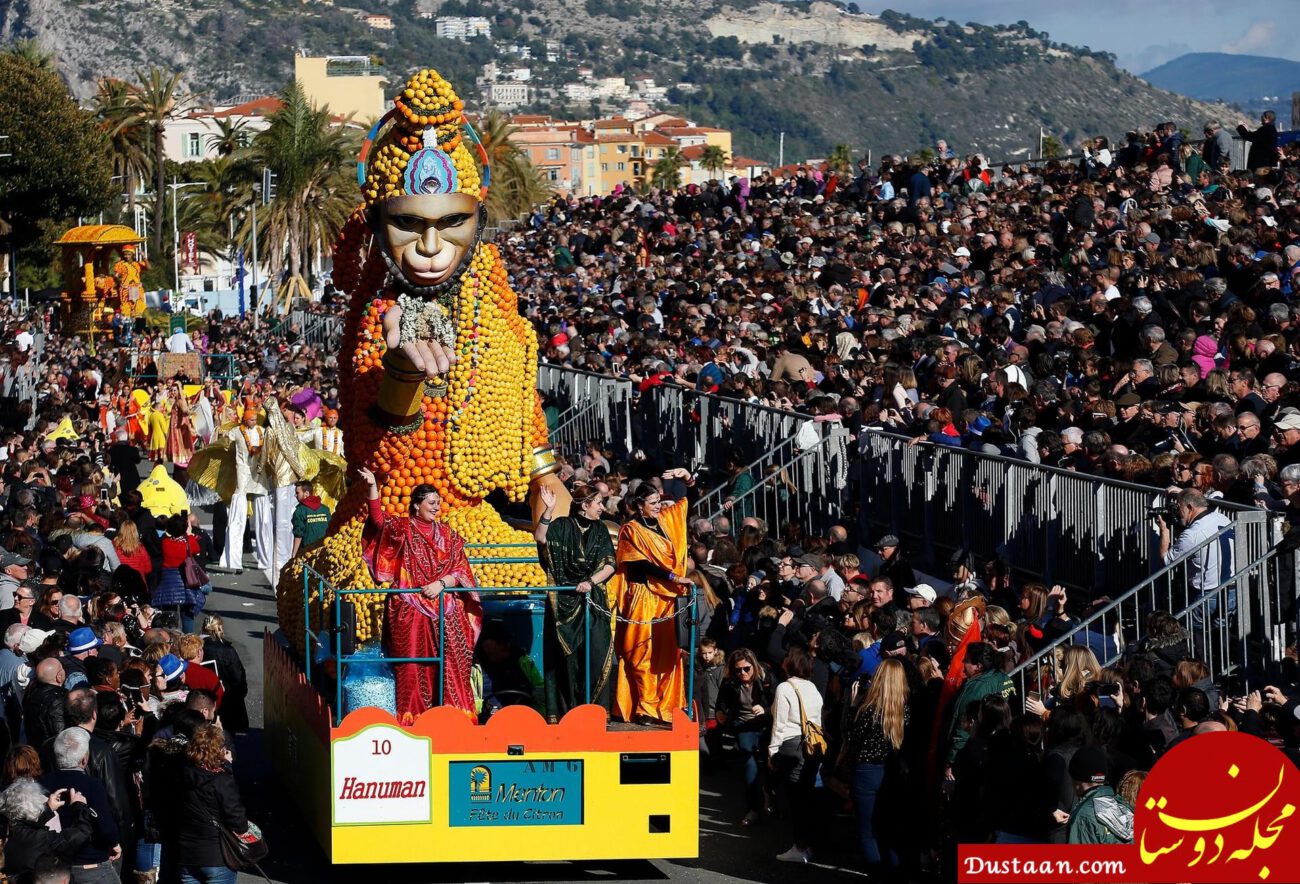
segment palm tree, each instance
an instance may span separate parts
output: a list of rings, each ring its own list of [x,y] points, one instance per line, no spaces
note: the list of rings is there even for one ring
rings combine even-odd
[[[253,133],[246,120],[235,120],[228,116],[217,121],[218,131],[207,138],[207,146],[216,151],[219,156],[228,157],[249,145],[252,139]]]
[[[851,150],[847,144],[839,143],[833,147],[827,161],[828,170],[842,176],[852,171],[852,155]]]
[[[709,144],[703,147],[699,161],[702,169],[716,176],[721,173],[726,167],[729,161],[726,151],[721,146]]]
[[[94,105],[96,115],[109,143],[114,175],[121,178],[127,195],[128,216],[134,218],[138,184],[148,178],[150,169],[149,156],[149,134],[146,129],[144,116],[136,104],[131,86],[122,80],[105,78],[98,82]]]
[[[155,66],[146,71],[137,71],[137,83],[132,85],[133,104],[141,115],[151,137],[151,163],[156,193],[162,193],[166,186],[165,149],[164,142],[166,127],[169,121],[194,106],[193,96],[180,93],[181,78],[179,73],[168,73]],[[154,198],[153,203],[154,214],[152,235],[154,254],[162,255],[165,200]]]
[[[650,181],[654,187],[662,190],[675,188],[680,185],[681,170],[686,162],[677,147],[667,147],[661,157],[652,168]]]
[[[283,106],[270,116],[268,128],[257,134],[239,158],[259,174],[264,167],[276,176],[276,194],[259,218],[259,244],[271,265],[287,262],[289,274],[286,286],[298,287],[303,284],[303,270],[313,255],[326,252],[361,199],[352,164],[359,148],[361,133],[350,125],[336,125],[327,108],[314,108],[297,82],[291,82],[282,95]],[[249,234],[247,227],[241,230],[241,240]]]

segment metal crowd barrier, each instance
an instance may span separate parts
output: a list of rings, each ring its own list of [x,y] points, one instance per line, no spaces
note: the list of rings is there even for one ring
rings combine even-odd
[[[1204,567],[1211,556],[1217,554],[1221,572],[1210,577],[1215,585],[1233,572],[1233,527],[1229,527],[1208,538],[1181,558],[1165,566],[1130,589],[1107,601],[1046,646],[1012,670],[1011,677],[1016,681],[1020,696],[1024,698],[1029,690],[1039,690],[1054,683],[1059,676],[1058,664],[1061,651],[1067,646],[1082,645],[1091,649],[1103,667],[1112,665],[1139,640],[1147,615],[1156,610],[1171,611],[1180,610],[1188,606],[1193,569]]]
[[[792,438],[810,420],[809,416],[701,392],[677,385],[663,384],[642,394],[636,408],[636,438],[643,447],[654,447],[675,452],[683,465],[693,468],[709,465],[720,465],[729,451],[735,451],[743,460],[754,460]],[[811,423],[817,435],[822,436],[826,424]]]
[[[1295,642],[1300,625],[1297,621],[1296,551],[1272,548],[1253,558],[1243,568],[1228,564],[1211,589],[1202,593],[1191,585],[1192,562],[1210,546],[1223,544],[1230,529],[1206,541],[1183,558],[1162,569],[1128,593],[1084,619],[1077,627],[1010,671],[1022,700],[1032,691],[1045,697],[1062,676],[1060,654],[1067,646],[1089,646],[1103,668],[1144,651],[1141,639],[1142,620],[1153,610],[1170,611],[1186,633],[1189,652],[1207,665],[1215,680],[1229,676],[1234,684],[1234,697],[1276,682],[1287,648]]]
[[[43,332],[38,332],[33,335],[34,341],[29,349],[27,362],[17,368],[7,382],[5,395],[17,398],[20,402],[24,401],[32,403],[32,411],[24,429],[30,431],[36,425],[38,404],[37,397],[38,386],[43,368],[43,354],[46,336]]]
[[[995,555],[1021,574],[1048,584],[1060,583],[1095,598],[1122,592],[1138,585],[1159,568],[1158,539],[1151,513],[1166,500],[1162,490],[930,443],[911,444],[906,437],[870,431],[860,439],[861,526],[871,536],[892,533],[904,539],[920,556],[918,563],[944,574],[953,554],[964,549],[984,557]],[[1234,524],[1236,560],[1252,562],[1277,540],[1272,517],[1265,511],[1214,500],[1212,506],[1226,515]]]
[[[551,435],[551,445],[570,457],[579,456],[591,441],[615,445],[624,455],[633,448],[631,416],[632,383],[627,380],[580,370],[543,364],[538,367],[537,388],[561,410],[561,423]]]
[[[818,534],[851,516],[857,498],[860,535],[896,534],[918,555],[914,563],[936,574],[945,574],[954,553],[967,550],[983,557],[997,556],[1023,578],[1062,584],[1102,604],[1065,644],[1086,641],[1117,652],[1140,638],[1145,613],[1156,607],[1180,612],[1196,601],[1176,592],[1188,563],[1163,567],[1152,513],[1166,501],[1162,490],[966,450],[922,443],[882,432],[867,432],[855,446],[835,423],[665,384],[640,392],[631,405],[631,433],[637,444],[675,453],[678,462],[692,467],[721,465],[723,452],[730,448],[744,455],[757,485],[726,508],[726,484],[706,493],[695,511],[706,518],[728,515],[736,524],[748,515],[763,518],[770,533],[781,537],[791,528]],[[1263,562],[1280,537],[1277,521],[1267,511],[1213,500],[1211,506],[1229,518],[1233,562]],[[1295,578],[1263,584],[1276,597],[1247,623],[1250,630],[1264,630],[1272,649],[1296,629]],[[598,393],[601,380],[630,391],[629,382],[555,366],[543,366],[537,386],[570,406]],[[1044,655],[1019,670],[1022,681],[1031,682],[1054,657]],[[569,414],[572,426],[589,435],[596,427],[579,407]],[[805,426],[817,443],[801,452],[797,443]],[[1260,581],[1249,571],[1235,580]]]
[[[315,649],[329,649],[336,665],[333,681],[335,726],[340,726],[344,715],[343,695],[345,666],[352,662],[413,663],[439,665],[439,683],[438,706],[444,703],[446,674],[441,655],[426,657],[363,656],[343,653],[345,644],[343,606],[352,596],[374,594],[387,595],[416,591],[408,588],[338,588],[309,566],[303,566],[304,673],[309,683],[312,678],[312,660]],[[438,596],[438,625],[437,648],[444,647],[442,633],[447,593],[477,592],[482,596],[502,595],[514,598],[545,598],[551,592],[577,593],[576,586],[546,586],[542,587],[450,587]],[[682,649],[681,661],[686,677],[686,714],[690,720],[695,721],[695,648],[698,642],[697,619],[692,616],[689,621],[689,648]],[[323,616],[328,603],[330,628],[325,632],[320,624],[313,630],[311,619],[312,586],[317,592],[317,607]],[[585,646],[590,646],[592,604],[586,604],[583,611]],[[471,559],[472,564],[510,563],[527,560],[517,557]],[[587,703],[591,703],[591,673],[589,665],[585,670],[584,696]],[[687,597],[691,603],[677,610],[693,611],[697,601],[697,589],[692,587]],[[479,547],[528,546],[532,544],[484,544]]]
[[[713,519],[726,514],[736,525],[749,516],[762,519],[771,536],[788,536],[794,527],[806,535],[825,535],[832,525],[850,517],[851,505],[848,477],[848,433],[825,434],[812,448],[798,453],[787,463],[774,462],[764,467],[765,474],[750,491],[735,498],[730,508],[725,507],[725,494],[711,493],[697,510],[701,517]]]
[[[630,451],[635,446],[674,453],[680,464],[694,468],[720,463],[727,450],[735,450],[745,461],[752,461],[792,438],[810,420],[806,415],[700,392],[675,384],[664,384],[636,393],[630,380],[545,363],[538,368],[537,388],[561,407],[562,444],[569,445],[600,439]],[[812,425],[820,438],[827,425],[819,423]],[[580,414],[594,407],[592,414]]]
[[[302,342],[315,347],[328,346],[337,348],[342,337],[343,325],[343,318],[337,315],[316,313],[300,310],[294,310],[289,313],[285,323],[277,326],[277,330],[282,331],[284,325],[296,325],[300,330]]]

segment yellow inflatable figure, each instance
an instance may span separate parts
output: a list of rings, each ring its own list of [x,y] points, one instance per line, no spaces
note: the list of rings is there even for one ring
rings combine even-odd
[[[558,477],[536,391],[537,340],[533,327],[522,319],[496,247],[482,242],[488,174],[486,154],[463,115],[463,102],[436,71],[416,73],[396,100],[394,110],[372,130],[371,138],[391,123],[362,157],[364,206],[348,221],[335,248],[334,281],[351,296],[341,350],[340,414],[349,465],[374,471],[385,511],[406,517],[412,489],[426,483],[441,496],[443,518],[471,544],[531,543],[531,533],[510,528],[483,498],[496,489],[515,502],[531,497],[534,516],[541,511],[537,493],[544,484],[556,490],[564,514],[569,498]],[[362,554],[362,531],[366,518],[365,484],[355,483],[339,505],[326,540],[286,567],[279,587],[280,623],[296,642],[302,619],[302,562],[339,587],[375,586]],[[539,565],[476,566],[478,582],[490,586],[545,585]],[[378,635],[383,604],[378,595],[362,597],[357,604],[359,640]],[[485,165],[476,164],[471,145]]]
[[[138,487],[143,499],[142,506],[156,517],[165,517],[188,511],[190,504],[184,488],[167,474],[166,466],[159,463]]]

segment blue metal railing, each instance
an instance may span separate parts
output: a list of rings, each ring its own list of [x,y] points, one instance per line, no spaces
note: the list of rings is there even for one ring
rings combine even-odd
[[[343,603],[347,597],[363,595],[390,595],[415,591],[408,588],[337,588],[311,567],[303,565],[304,672],[308,681],[312,678],[311,664],[315,648],[326,648],[318,629],[313,630],[311,620],[311,591],[314,579],[322,613],[324,611],[326,590],[331,594],[333,643],[333,657],[336,663],[334,716],[336,726],[340,725],[344,714],[343,694],[345,665],[354,662],[417,663],[438,665],[438,706],[444,703],[445,671],[441,654],[431,657],[374,657],[343,653]],[[551,592],[578,592],[576,586],[543,586],[539,587],[450,587],[438,596],[438,648],[443,649],[442,625],[445,621],[445,599],[448,592],[477,592],[482,596],[507,596],[514,599],[543,599]],[[689,623],[689,644],[683,664],[686,668],[686,715],[694,722],[695,650],[698,639],[696,618],[694,612],[698,599],[697,590],[692,586],[689,605],[681,609],[692,613]],[[590,649],[592,603],[588,602],[583,611],[584,649]],[[591,703],[591,658],[588,650],[584,668],[584,700]],[[493,558],[481,560],[480,564],[536,563],[535,558]],[[466,548],[487,548],[526,547],[532,544],[471,544]]]

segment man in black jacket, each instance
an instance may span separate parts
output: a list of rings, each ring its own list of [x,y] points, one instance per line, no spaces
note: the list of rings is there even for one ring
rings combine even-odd
[[[52,791],[67,789],[83,794],[91,814],[92,837],[90,843],[80,850],[63,857],[72,867],[75,884],[118,884],[120,876],[114,864],[122,858],[123,852],[116,823],[103,786],[86,771],[90,756],[89,736],[82,728],[70,727],[56,736],[53,742],[54,768],[38,779],[42,786]]]
[[[116,824],[120,844],[129,851],[133,846],[133,789],[113,745],[94,733],[97,722],[97,693],[89,688],[79,688],[69,693],[65,703],[65,719],[68,727],[80,727],[90,735],[89,758],[84,771],[103,785]]]
[[[113,443],[106,449],[106,457],[113,471],[118,474],[120,491],[125,494],[135,491],[140,483],[139,465],[142,461],[140,448],[130,442],[125,430],[118,430]]]
[[[1247,163],[1248,169],[1253,171],[1262,168],[1276,166],[1279,158],[1278,149],[1278,134],[1275,123],[1276,117],[1274,111],[1268,110],[1262,114],[1260,127],[1252,132],[1243,125],[1238,125],[1237,131],[1242,138],[1251,143]]]
[[[26,742],[40,750],[65,728],[64,704],[66,693],[63,687],[65,676],[63,666],[57,658],[48,658],[36,666],[36,681],[27,688],[23,700],[23,718],[26,731]]]

